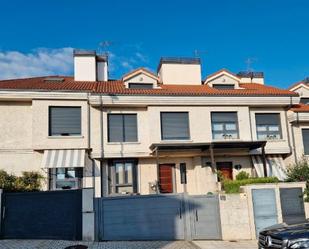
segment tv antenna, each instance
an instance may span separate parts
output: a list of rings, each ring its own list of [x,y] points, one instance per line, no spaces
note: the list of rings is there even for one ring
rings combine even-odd
[[[247,72],[252,72],[253,71],[252,64],[258,60],[255,58],[247,58],[245,61],[245,62],[247,69],[246,68]]]
[[[112,41],[104,40],[106,41],[102,41],[99,43],[98,52],[100,54],[104,54],[108,56],[108,48],[113,45],[114,45],[114,42]]]
[[[205,50],[199,50],[195,49],[194,52],[194,56],[197,58],[202,56],[203,55],[207,54],[208,52]]]

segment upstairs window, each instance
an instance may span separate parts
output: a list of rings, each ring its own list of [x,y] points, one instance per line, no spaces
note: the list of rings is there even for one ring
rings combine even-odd
[[[135,114],[108,114],[108,142],[137,142],[138,138],[137,137],[137,115]]]
[[[303,146],[304,148],[304,155],[309,155],[309,129],[302,129]]]
[[[281,133],[280,114],[276,113],[266,113],[262,114],[256,114],[255,117],[256,121],[257,139],[260,140],[272,140],[281,139],[282,137]]]
[[[213,84],[213,86],[212,84],[213,88],[220,90],[233,89],[235,89],[235,85],[233,84]]]
[[[147,83],[129,83],[128,85],[130,89],[151,89],[153,88],[153,84]]]
[[[238,121],[237,112],[212,112],[211,114],[212,130],[212,135],[213,139],[235,139],[239,138],[238,125]]]
[[[301,98],[300,101],[300,103],[302,103],[306,105],[309,105],[309,98]]]
[[[190,139],[189,124],[189,117],[188,112],[161,112],[161,139],[164,140],[186,140]]]
[[[76,136],[81,135],[81,107],[49,107],[49,136]]]

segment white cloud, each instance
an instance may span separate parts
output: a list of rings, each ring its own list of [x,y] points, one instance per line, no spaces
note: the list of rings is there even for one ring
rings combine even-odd
[[[44,48],[40,48],[36,49],[29,53],[24,53],[17,51],[0,51],[0,79],[6,79],[19,78],[39,76],[52,75],[71,75],[73,70],[73,48],[67,47],[66,48],[52,49]]]

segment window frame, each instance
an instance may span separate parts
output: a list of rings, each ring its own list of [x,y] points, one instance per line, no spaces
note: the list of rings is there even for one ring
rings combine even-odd
[[[255,113],[255,122],[256,134],[257,140],[260,140],[275,141],[283,139],[282,129],[281,118],[281,113],[275,112],[277,113]],[[278,131],[276,132],[272,132],[270,129],[269,131],[269,126],[275,126],[275,124],[258,124],[257,120],[257,116],[260,115],[274,115],[278,116],[279,125],[278,123]],[[259,132],[258,129],[258,125],[267,127],[266,128],[266,131]],[[259,138],[259,134],[260,134],[262,133],[266,134],[266,138],[264,139]],[[271,137],[275,134],[279,134],[279,137]]]
[[[108,195],[122,195],[137,194],[138,192],[137,185],[138,187],[138,160],[136,159],[112,159],[108,161],[107,180]],[[119,163],[123,164],[123,168],[125,168],[125,164],[127,163],[131,163],[132,167],[132,183],[128,183],[118,184],[116,182],[116,164]],[[124,194],[116,192],[117,187],[132,187],[133,190],[132,193],[128,193]],[[125,173],[124,176],[125,178]]]
[[[238,112],[236,111],[221,111],[223,112],[217,111],[212,111],[210,114],[211,118],[211,122],[212,138],[214,140],[218,140],[235,139],[239,139],[240,137],[239,133],[239,129]],[[231,122],[214,122],[213,119],[213,114],[217,114],[218,113],[222,114],[227,113],[234,113],[236,114],[236,118],[235,125],[236,129],[234,130],[227,130],[226,128],[226,124],[229,123],[233,123]],[[222,133],[222,139],[220,138],[215,138],[215,134],[221,134],[220,132],[214,130],[214,124],[222,124],[223,126]],[[236,131],[237,136],[234,139],[233,137],[227,138],[228,134],[226,134],[230,131]]]
[[[82,121],[82,106],[56,106],[50,105],[52,106],[48,106],[48,136],[51,137],[78,137],[82,136],[82,128],[83,130]],[[80,111],[80,133],[78,134],[73,134],[63,135],[59,134],[55,135],[52,134],[52,130],[51,121],[52,123],[51,110],[53,108],[70,108],[79,109]]]
[[[138,117],[137,113],[108,113],[107,116],[107,135],[108,143],[135,143],[139,141],[138,130]],[[110,138],[110,121],[109,117],[114,115],[115,116],[122,116],[122,141],[111,141]],[[125,115],[135,116],[136,120],[136,141],[124,141],[126,140],[125,131],[125,121],[124,116],[127,116]]]
[[[154,84],[152,83],[139,83],[131,82],[129,83],[128,84],[128,88],[131,89],[152,89],[154,88]],[[134,88],[130,87],[133,85],[137,86],[138,85],[142,87],[137,87],[136,88],[132,87]],[[142,86],[147,86],[145,87]]]
[[[301,132],[302,136],[303,148],[304,154],[305,156],[309,156],[309,143],[308,146],[305,146],[304,139],[304,131],[308,131],[309,133],[309,128],[303,128],[301,129],[302,133]],[[307,149],[306,151],[306,147],[308,147]],[[308,153],[305,152],[308,151]]]
[[[190,121],[189,112],[187,111],[161,111],[160,114],[160,121],[161,139],[163,141],[178,141],[176,140],[182,141],[186,141],[191,139],[190,128]],[[188,137],[169,138],[164,138],[163,133],[163,126],[162,115],[168,113],[173,114],[177,113],[177,114],[181,113],[183,114],[187,114],[188,133]]]
[[[81,189],[83,186],[83,179],[84,175],[83,168],[77,167],[72,167],[68,168],[53,168],[49,169],[49,189],[52,190],[63,190],[70,189],[68,190]],[[57,179],[58,172],[56,172],[60,169],[64,169],[65,171],[65,173],[63,174],[67,175],[67,171],[70,169],[74,169],[75,173],[75,177],[73,178],[66,177],[63,180]],[[57,188],[57,181],[74,182],[76,183],[76,187],[72,188]]]
[[[212,87],[218,90],[230,90],[235,89],[235,84],[212,84]],[[221,87],[222,85],[222,89]]]

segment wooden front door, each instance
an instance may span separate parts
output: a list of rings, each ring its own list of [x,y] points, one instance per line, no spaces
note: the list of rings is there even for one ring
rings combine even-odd
[[[228,179],[232,180],[233,178],[233,171],[232,162],[218,162],[217,165],[217,170],[221,172],[223,177],[226,179]]]
[[[174,164],[160,164],[159,167],[159,181],[160,193],[173,193],[173,170]]]

